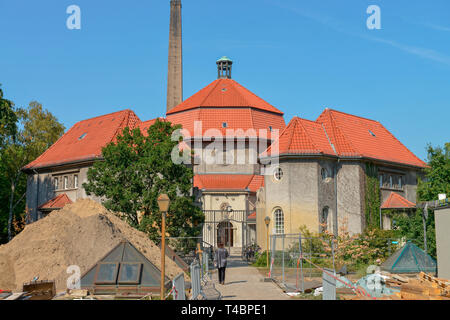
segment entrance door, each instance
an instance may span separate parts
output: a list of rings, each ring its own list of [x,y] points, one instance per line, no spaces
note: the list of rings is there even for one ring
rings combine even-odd
[[[217,231],[217,244],[222,243],[227,247],[232,247],[234,242],[233,235],[233,226],[230,222],[226,221],[222,221],[224,222],[219,223]]]

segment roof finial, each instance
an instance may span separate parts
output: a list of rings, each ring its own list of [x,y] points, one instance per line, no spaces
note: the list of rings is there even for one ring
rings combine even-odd
[[[231,79],[231,72],[233,61],[227,57],[225,56],[223,56],[223,57],[216,61],[216,63],[218,67],[218,79]]]

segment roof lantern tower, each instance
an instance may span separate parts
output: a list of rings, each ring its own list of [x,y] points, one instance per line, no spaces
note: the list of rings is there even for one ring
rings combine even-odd
[[[233,61],[227,57],[225,56],[221,58],[216,62],[216,63],[218,67],[218,79],[231,79],[231,73]]]

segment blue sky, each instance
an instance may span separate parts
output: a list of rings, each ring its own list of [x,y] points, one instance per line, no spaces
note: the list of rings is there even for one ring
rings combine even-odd
[[[380,121],[415,154],[424,160],[426,144],[441,145],[450,140],[449,117],[450,111],[450,2],[446,0],[425,1],[303,0],[183,0],[184,99],[216,79],[216,59],[226,54],[234,60],[233,78],[284,112],[286,123],[295,115],[314,121],[326,106],[331,108]],[[169,0],[131,0],[127,1],[85,0],[14,0],[0,0],[0,82],[7,97],[21,107],[33,100],[39,101],[69,128],[77,121],[126,108],[132,109],[144,121],[164,114],[166,102]],[[66,8],[73,3],[81,7],[81,30],[68,30],[66,26]],[[368,5],[378,5],[381,9],[381,30],[369,30],[366,25]]]

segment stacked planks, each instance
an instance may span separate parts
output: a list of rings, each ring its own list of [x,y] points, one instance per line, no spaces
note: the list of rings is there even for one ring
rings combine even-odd
[[[408,278],[397,275],[390,274],[386,280],[385,278],[385,284],[390,287],[401,290],[392,295],[379,298],[376,300],[450,300],[450,280],[441,279],[431,276],[423,272],[422,272],[414,278]],[[359,295],[344,294],[340,296],[340,300],[370,300],[372,299]]]

